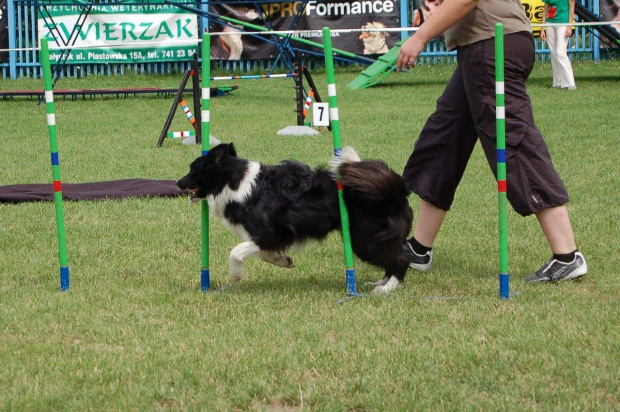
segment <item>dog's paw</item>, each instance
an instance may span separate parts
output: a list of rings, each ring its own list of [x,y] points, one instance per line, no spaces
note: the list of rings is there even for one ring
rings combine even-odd
[[[233,283],[237,283],[243,278],[244,274],[243,268],[242,266],[238,266],[230,265],[229,270],[229,274],[230,278]]]
[[[243,273],[237,274],[236,272],[235,274],[231,273],[230,272],[230,276],[232,283],[238,283],[243,277]]]
[[[392,276],[385,282],[384,283],[377,286],[373,289],[373,293],[378,294],[386,294],[396,289],[402,285],[402,281],[401,283],[396,277]],[[379,283],[386,279],[384,278],[380,282],[376,282]]]
[[[294,268],[295,266],[292,259],[288,256],[277,253],[267,252],[261,252],[260,256],[263,260],[267,262],[283,268]]]
[[[390,278],[389,276],[385,276],[385,277],[378,281],[373,283],[374,282],[369,282],[370,285],[375,286],[382,286],[386,284],[389,280]]]
[[[286,268],[294,268],[295,266],[293,260],[288,256],[283,256],[279,258],[279,260],[281,263],[279,266]]]

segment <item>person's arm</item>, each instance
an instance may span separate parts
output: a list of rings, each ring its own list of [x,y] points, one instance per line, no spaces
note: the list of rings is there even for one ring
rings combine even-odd
[[[480,0],[444,0],[441,4],[427,20],[421,25],[419,30],[413,35],[401,46],[397,60],[397,68],[399,72],[403,66],[408,69],[414,65],[416,59],[423,50],[428,42],[442,33],[466,16],[469,12],[475,8]]]
[[[569,18],[568,23],[569,25],[567,27],[565,36],[569,38],[572,34],[572,28],[571,24],[574,22],[574,18],[575,0],[569,0]]]
[[[545,3],[544,6],[543,14],[542,19],[542,24],[545,24],[546,22],[546,17],[548,13],[549,7],[548,3]],[[540,32],[540,38],[542,41],[546,41],[546,29],[545,27],[541,27]]]

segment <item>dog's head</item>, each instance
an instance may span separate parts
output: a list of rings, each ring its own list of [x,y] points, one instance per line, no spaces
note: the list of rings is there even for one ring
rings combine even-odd
[[[220,144],[211,149],[207,154],[196,159],[191,163],[189,173],[177,181],[176,185],[179,189],[191,192],[190,199],[192,202],[196,202],[210,195],[216,195],[222,191],[226,186],[232,184],[231,179],[235,179],[241,166],[233,161],[238,158],[233,143],[227,144]],[[244,169],[245,165],[241,167]]]
[[[359,35],[359,39],[363,41],[365,53],[376,53],[385,52],[383,49],[387,47],[386,41],[386,37],[389,37],[389,33],[384,31],[375,31],[377,29],[387,28],[383,23],[377,22],[369,22],[360,27],[364,29],[374,30],[373,31],[363,32]]]
[[[374,31],[364,31],[359,35],[359,39],[365,39],[372,40],[383,39],[389,37],[389,33],[384,31],[376,31],[376,29],[381,29],[386,28],[385,24],[378,22],[369,22],[363,25],[362,25],[361,29],[368,29]]]

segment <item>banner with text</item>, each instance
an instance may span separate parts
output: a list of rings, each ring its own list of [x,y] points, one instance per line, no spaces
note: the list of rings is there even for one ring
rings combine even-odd
[[[399,0],[325,1],[309,1],[304,9],[302,2],[296,1],[276,3],[262,3],[258,8],[248,5],[248,1],[229,1],[225,4],[211,5],[210,12],[237,20],[243,23],[235,26],[211,19],[209,29],[210,33],[243,31],[250,32],[258,32],[251,25],[273,28],[280,31],[296,29],[300,31],[297,36],[322,45],[322,27],[333,29],[375,29],[400,27]],[[226,35],[214,36],[212,43],[212,58],[228,60],[272,58],[278,56],[278,45],[261,40],[261,36],[272,40],[274,36]],[[371,32],[332,33],[332,43],[334,48],[361,55],[384,54],[400,39],[400,34],[377,31]],[[322,49],[292,41],[291,45],[296,48],[321,52]]]
[[[145,62],[178,61],[190,60],[197,51],[198,34],[197,15],[170,5],[125,2],[108,5],[100,4],[92,7],[81,27],[75,27],[84,7],[70,4],[53,1],[38,12],[38,31],[39,39],[45,37],[49,39],[51,61],[57,61],[60,57],[60,50],[53,50],[73,44],[74,48],[68,56],[67,63],[81,64],[92,63],[122,63]]]
[[[542,23],[542,19],[544,10],[544,2],[541,0],[521,0],[522,5],[531,23],[538,24]],[[540,27],[533,27],[532,30],[535,37],[539,37],[540,33]]]

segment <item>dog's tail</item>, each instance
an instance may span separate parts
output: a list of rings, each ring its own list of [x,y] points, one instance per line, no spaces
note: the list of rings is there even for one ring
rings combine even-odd
[[[341,149],[340,156],[335,156],[333,160],[330,162],[330,166],[331,172],[335,175],[339,174],[339,170],[340,166],[344,163],[350,163],[359,162],[362,160],[352,147],[345,147]]]
[[[407,197],[410,193],[402,177],[389,168],[384,162],[377,160],[361,160],[352,148],[347,148],[335,170],[339,181],[343,188],[343,195],[349,214],[351,235],[353,250],[358,257],[367,262],[385,269],[387,273],[396,274],[401,281],[408,265],[399,257],[401,247],[411,229],[413,216]]]
[[[381,208],[380,213],[386,213],[392,210],[385,210],[386,206],[390,209],[400,209],[410,193],[401,177],[388,167],[384,162],[377,160],[361,160],[353,148],[347,147],[342,150],[342,155],[339,161],[332,162],[332,168],[336,173],[340,182],[348,194],[349,201],[361,202],[370,208]]]

